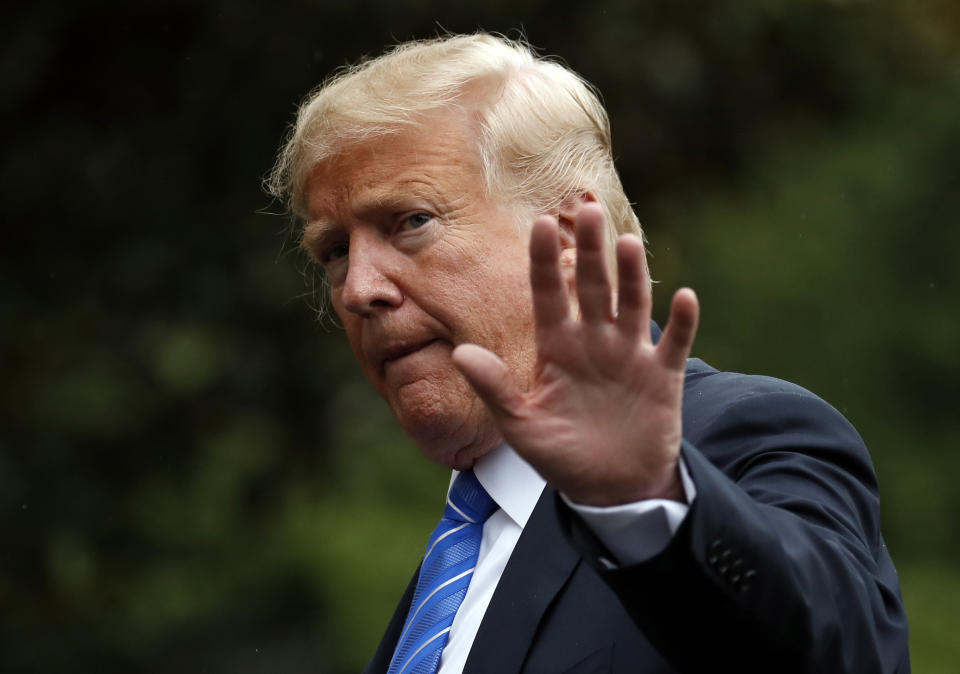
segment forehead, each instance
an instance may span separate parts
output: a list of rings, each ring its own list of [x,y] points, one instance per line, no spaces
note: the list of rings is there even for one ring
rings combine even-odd
[[[400,129],[366,141],[351,143],[334,156],[314,165],[306,184],[308,215],[311,223],[345,215],[339,211],[386,204],[404,194],[439,197],[448,192],[480,192],[483,188],[483,177],[477,141],[479,128],[463,115],[437,114],[426,118],[422,124]]]

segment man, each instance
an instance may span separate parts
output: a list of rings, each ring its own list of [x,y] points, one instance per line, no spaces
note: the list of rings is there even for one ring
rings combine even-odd
[[[462,472],[452,485],[447,509],[367,671],[414,672],[708,671],[909,672],[905,618],[895,572],[880,534],[877,486],[870,460],[858,435],[835,410],[805,390],[779,380],[717,372],[690,356],[699,309],[692,290],[677,291],[664,332],[650,322],[651,294],[640,228],[613,167],[607,115],[588,85],[565,67],[536,58],[525,46],[482,34],[406,44],[330,80],[304,103],[270,185],[305,222],[302,246],[325,269],[332,301],[362,370],[427,458]]]

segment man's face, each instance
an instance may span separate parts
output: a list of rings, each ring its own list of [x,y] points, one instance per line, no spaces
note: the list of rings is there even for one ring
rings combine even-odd
[[[332,302],[364,374],[392,408],[401,425],[431,460],[462,469],[501,441],[487,410],[452,363],[451,350],[461,343],[477,343],[499,355],[523,383],[530,380],[535,358],[528,257],[529,223],[518,223],[517,212],[485,194],[476,142],[477,130],[465,115],[438,114],[422,126],[354,145],[314,169],[307,186],[309,217],[303,244],[310,254],[325,266],[332,292]]]

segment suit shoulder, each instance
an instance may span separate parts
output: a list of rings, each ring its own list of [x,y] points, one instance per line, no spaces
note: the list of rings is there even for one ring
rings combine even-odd
[[[826,401],[800,386],[774,377],[719,371],[696,359],[691,359],[687,368],[682,415],[684,438],[705,452],[717,466],[731,468],[747,463],[758,454],[771,451],[796,451],[847,464],[849,469],[872,482],[872,464],[862,438],[846,418]]]
[[[684,383],[684,415],[694,411],[700,415],[719,412],[753,398],[780,397],[780,396],[801,398],[814,405],[821,405],[832,410],[831,406],[813,393],[796,384],[769,376],[719,371],[698,359],[689,359]]]

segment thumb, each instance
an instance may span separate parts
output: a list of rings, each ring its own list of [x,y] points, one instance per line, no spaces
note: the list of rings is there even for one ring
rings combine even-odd
[[[474,344],[461,344],[454,349],[452,356],[454,363],[496,418],[513,415],[521,400],[521,391],[514,377],[505,363],[495,354],[484,348]]]

